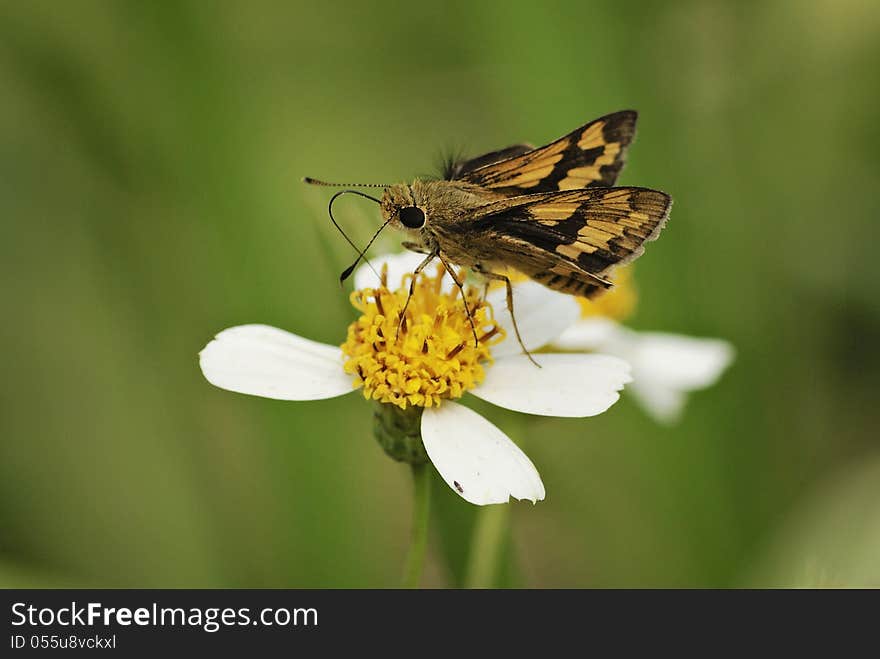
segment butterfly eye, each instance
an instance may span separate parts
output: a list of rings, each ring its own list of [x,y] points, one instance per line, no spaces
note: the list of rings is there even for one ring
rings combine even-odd
[[[415,206],[400,207],[399,214],[400,221],[408,228],[415,229],[423,227],[426,220],[424,212],[419,208]]]

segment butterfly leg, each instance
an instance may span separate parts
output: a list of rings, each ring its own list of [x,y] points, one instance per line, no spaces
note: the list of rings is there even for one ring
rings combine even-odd
[[[512,323],[517,340],[524,353],[533,364],[540,368],[540,364],[538,364],[524,344],[519,331],[514,310],[512,285],[510,280],[507,276],[487,271],[478,266],[474,268],[489,280],[503,281],[506,287],[506,301],[509,312],[511,316]]]
[[[400,314],[395,339],[399,338],[400,330],[405,321],[405,315],[409,304],[414,292],[416,280],[418,276],[439,254],[439,250],[435,249],[419,264],[413,272],[413,274],[409,289],[408,297]]]
[[[457,287],[461,295],[463,304],[471,327],[476,348],[479,344],[479,341],[474,321],[470,309],[468,305],[463,286],[463,282],[459,278],[454,269],[441,253],[438,252],[438,256],[447,272],[453,280]]]
[[[413,252],[423,254],[428,254],[432,252],[431,248],[421,244],[409,241],[405,241],[400,244],[406,249]]]

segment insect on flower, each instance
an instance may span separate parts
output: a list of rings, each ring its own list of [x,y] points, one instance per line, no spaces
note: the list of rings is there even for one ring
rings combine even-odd
[[[381,200],[353,189],[334,194],[329,206],[332,220],[332,202],[342,194],[354,193],[379,203],[384,222],[376,235],[389,225],[407,234],[403,247],[426,256],[414,270],[416,275],[438,258],[463,294],[463,283],[452,266],[463,266],[489,280],[503,281],[506,287],[506,302],[520,346],[528,356],[513,310],[513,292],[507,270],[511,268],[553,290],[590,299],[613,286],[608,276],[614,267],[630,262],[643,253],[643,243],[656,239],[668,216],[671,200],[666,193],[642,187],[614,187],[628,147],[634,137],[637,112],[622,111],[602,117],[541,148],[522,143],[468,160],[449,162],[443,180],[415,180],[411,183],[366,186],[385,188]],[[346,279],[367,250],[340,276]],[[308,184],[344,186],[306,178]],[[478,344],[477,329],[470,318],[474,342]]]
[[[492,306],[501,302],[501,290],[490,291],[484,299],[474,288],[465,288],[464,299],[445,280],[443,269],[399,277],[412,268],[412,253],[385,258],[380,286],[357,287],[350,299],[360,315],[349,327],[343,345],[326,345],[266,325],[243,325],[221,331],[200,353],[199,363],[206,380],[223,389],[272,399],[301,401],[331,398],[359,390],[374,406],[374,435],[390,456],[415,464],[429,460],[449,487],[467,501],[479,505],[507,502],[510,497],[538,501],[545,497],[544,485],[533,463],[496,425],[457,401],[471,395],[500,407],[533,415],[581,418],[603,413],[619,399],[619,391],[631,380],[629,365],[622,359],[600,354],[541,353],[542,369],[536,370],[511,339],[506,316],[496,320]],[[521,327],[526,345],[535,351],[550,343],[578,318],[579,308],[574,298],[548,290],[532,281],[515,283],[516,298],[521,302]],[[399,314],[406,303],[411,303],[407,321],[396,340],[392,334]],[[481,335],[477,346],[471,345],[467,313],[471,312]],[[369,280],[369,273],[355,271],[355,284]],[[407,295],[409,277],[417,278],[412,298]]]

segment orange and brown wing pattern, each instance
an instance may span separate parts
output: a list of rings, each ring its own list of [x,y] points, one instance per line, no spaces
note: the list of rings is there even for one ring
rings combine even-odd
[[[478,227],[487,231],[505,254],[505,263],[554,290],[586,297],[611,286],[606,277],[612,268],[632,261],[643,253],[645,242],[656,239],[667,219],[672,199],[665,193],[646,188],[620,187],[616,188],[597,188],[531,195],[507,199],[487,205],[475,221]]]
[[[626,151],[634,136],[637,113],[629,110],[606,115],[543,147],[512,155],[502,160],[486,164],[474,169],[462,169],[461,180],[512,195],[516,195],[614,185],[623,164]]]
[[[471,171],[526,153],[535,149],[534,145],[523,143],[494,151],[469,159],[461,159],[451,158],[443,164],[443,180],[463,180]]]

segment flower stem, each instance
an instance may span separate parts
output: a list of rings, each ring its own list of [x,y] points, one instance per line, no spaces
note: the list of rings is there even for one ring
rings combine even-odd
[[[403,586],[407,588],[415,588],[419,587],[427,547],[431,486],[431,478],[430,465],[426,463],[412,464],[412,469],[414,481],[414,497],[412,539],[406,563]]]
[[[464,583],[466,588],[490,588],[494,586],[499,573],[499,566],[503,551],[503,547],[507,532],[510,507],[507,505],[491,505],[481,509],[478,514],[473,534]]]

